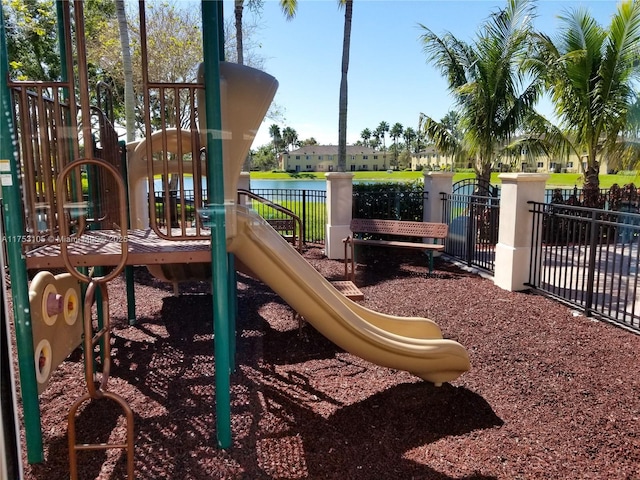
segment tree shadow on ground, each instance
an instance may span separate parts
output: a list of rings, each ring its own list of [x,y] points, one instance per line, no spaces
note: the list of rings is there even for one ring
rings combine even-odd
[[[210,294],[164,298],[160,314],[132,327],[124,326],[112,336],[115,360],[112,373],[121,383],[135,386],[127,395],[141,396],[143,402],[136,405],[136,478],[158,478],[162,475],[179,475],[186,479],[212,478],[218,472],[226,478],[248,478],[243,471],[255,480],[277,478],[328,478],[363,479],[378,478],[382,471],[390,478],[448,479],[446,474],[406,457],[411,449],[478,429],[500,425],[501,421],[482,398],[469,390],[446,385],[438,389],[425,382],[393,385],[352,404],[336,393],[311,385],[322,376],[338,376],[356,388],[359,382],[371,382],[376,367],[356,364],[336,355],[341,351],[310,327],[306,341],[296,329],[275,330],[255,307],[275,301],[275,294],[264,288],[259,291],[253,290],[242,307],[237,339],[237,368],[231,379],[231,407],[234,447],[227,451],[216,449],[215,366]],[[106,409],[90,405],[80,414],[79,429],[90,431],[86,441],[103,441],[120,428],[118,406]],[[126,466],[124,455],[109,458],[103,452],[81,459],[81,478],[100,478],[101,469],[111,462],[109,479],[124,478]],[[56,462],[67,461],[67,439],[65,435],[57,437],[50,446],[49,457],[57,457]],[[295,367],[305,365],[310,358],[332,363],[331,372],[319,370],[296,374]],[[50,460],[37,478],[51,478]],[[391,382],[401,382],[407,378],[390,371]],[[318,404],[329,406],[330,413],[317,411]],[[474,475],[462,478],[481,480],[489,477]],[[293,367],[278,374],[281,364]],[[244,422],[250,422],[253,428],[243,429]],[[290,477],[304,471],[306,476]]]
[[[126,423],[121,406],[110,399],[104,398],[88,401],[80,407],[75,419],[76,435],[76,444],[98,445],[103,444],[126,443]],[[31,471],[35,477],[45,480],[52,479],[51,471],[64,471],[69,469],[69,437],[65,427],[63,435],[54,437],[48,445],[47,463],[31,465]],[[108,461],[108,452],[105,448],[104,449],[77,451],[77,466],[78,478],[100,478],[100,473],[104,463]],[[126,455],[121,455],[115,460],[116,464],[113,468],[118,472],[112,478],[126,478]]]
[[[366,247],[356,255],[356,261],[355,284],[361,287],[371,286],[394,279],[414,278],[418,277],[444,279],[454,279],[466,277],[472,274],[435,256],[433,272],[429,272],[429,258],[426,252],[396,248]]]
[[[311,407],[314,401],[301,401],[302,395],[292,395],[290,387],[283,379],[274,380],[266,370],[261,378],[251,375],[258,391],[260,416],[277,425],[278,420],[268,419],[274,416],[279,417],[281,426],[272,433],[257,433],[255,439],[257,468],[265,473],[264,478],[279,478],[287,472],[299,472],[302,478],[338,478],[359,479],[392,478],[446,479],[453,478],[428,466],[428,458],[422,464],[406,457],[411,450],[449,437],[461,436],[475,430],[495,427],[504,424],[482,397],[467,389],[446,384],[438,388],[425,382],[396,385],[361,401],[341,407],[327,417],[314,412]],[[478,473],[459,478],[482,480],[491,478]],[[256,468],[247,466],[249,472]]]

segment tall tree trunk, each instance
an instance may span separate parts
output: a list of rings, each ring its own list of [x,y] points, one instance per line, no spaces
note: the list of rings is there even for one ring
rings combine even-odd
[[[236,41],[237,59],[238,64],[242,65],[244,61],[243,56],[243,33],[242,28],[243,6],[244,0],[235,0],[235,6],[234,10],[235,16]]]
[[[346,146],[347,124],[347,102],[348,98],[347,91],[347,77],[349,62],[352,13],[352,0],[345,0],[345,18],[343,44],[342,63],[342,71],[340,87],[339,102],[339,125],[338,148],[338,171],[342,172],[346,171]]]
[[[115,0],[116,8],[122,54],[124,77],[124,98],[125,116],[126,136],[127,142],[135,141],[135,100],[133,88],[133,73],[127,22],[125,9],[124,0]]]
[[[485,161],[481,158],[482,159],[476,161],[476,174],[477,180],[480,184],[485,186],[490,184],[491,176],[491,162]]]
[[[599,163],[597,160],[598,150],[597,140],[590,143],[587,149],[587,167],[584,173],[584,185],[587,186],[595,190],[599,189]]]

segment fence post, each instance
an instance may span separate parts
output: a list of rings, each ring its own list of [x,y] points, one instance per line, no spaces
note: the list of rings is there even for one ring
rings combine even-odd
[[[302,231],[298,233],[301,235],[303,246],[306,242],[306,238],[307,218],[307,191],[306,189],[302,191],[302,216],[301,220],[302,224]]]
[[[332,172],[326,174],[327,218],[325,248],[326,256],[330,259],[344,259],[344,245],[342,240],[351,234],[350,227],[353,208],[353,174],[346,172]]]
[[[495,265],[494,284],[501,288],[511,291],[523,290],[527,288],[525,284],[528,280],[531,256],[531,242],[533,219],[528,201],[544,202],[545,186],[549,174],[525,173],[504,173],[499,175],[502,184],[500,198],[500,208],[498,241],[495,251]]]
[[[250,181],[250,172],[241,172],[238,183],[238,189],[241,189],[249,191],[251,190]],[[241,205],[246,206],[248,202],[248,197],[244,194],[239,200]]]
[[[426,199],[424,200],[423,221],[436,223],[443,222],[443,204],[440,193],[451,194],[454,174],[453,172],[437,172],[427,171],[423,172],[424,178],[424,188]]]

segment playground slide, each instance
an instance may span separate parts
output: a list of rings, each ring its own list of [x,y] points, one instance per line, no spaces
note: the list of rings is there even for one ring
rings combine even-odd
[[[242,206],[238,206],[235,211],[238,234],[228,241],[228,248],[255,276],[268,285],[321,333],[343,349],[368,361],[383,366],[408,371],[425,380],[438,384],[454,380],[470,368],[468,353],[463,346],[452,340],[443,339],[439,326],[429,319],[398,317],[387,315],[370,310],[347,298],[340,293],[301,256],[298,252],[261,217]]]

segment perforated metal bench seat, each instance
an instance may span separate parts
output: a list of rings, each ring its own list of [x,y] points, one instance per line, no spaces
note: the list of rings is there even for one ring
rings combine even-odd
[[[433,272],[433,252],[443,251],[445,247],[444,242],[448,234],[448,225],[443,223],[372,219],[353,218],[350,224],[351,235],[343,240],[345,248],[345,279],[355,281],[355,245],[369,245],[382,247],[419,249],[424,250],[429,256],[429,273]],[[419,238],[431,240],[431,242],[406,241],[395,239],[390,240],[355,237],[355,235],[378,235],[413,238]]]

